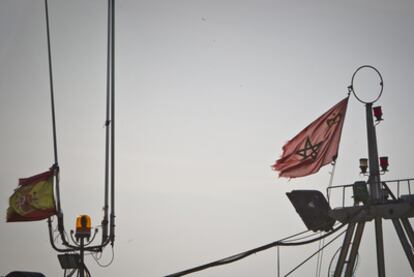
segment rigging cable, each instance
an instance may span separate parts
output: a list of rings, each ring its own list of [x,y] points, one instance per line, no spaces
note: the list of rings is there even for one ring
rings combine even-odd
[[[103,268],[109,267],[113,262],[115,257],[114,253],[114,249],[112,246],[112,255],[110,261],[105,264],[102,264],[100,261],[100,260],[102,257],[102,252],[100,253],[95,253],[97,254],[91,253],[91,255],[97,264],[99,266]],[[97,256],[100,255],[99,257]]]
[[[167,277],[176,277],[185,275],[199,271],[204,270],[208,268],[228,264],[240,260],[258,252],[260,252],[276,246],[298,246],[307,244],[312,243],[319,240],[329,236],[337,231],[347,224],[341,224],[340,226],[330,232],[325,234],[320,237],[312,239],[307,241],[297,242],[293,242],[287,243],[282,240],[276,241],[244,252],[224,258],[216,261],[199,266],[191,269],[186,270],[166,276]]]
[[[332,240],[322,246],[322,247],[312,254],[298,265],[286,274],[284,277],[288,276],[299,268],[314,256],[322,251],[323,251],[323,249],[329,245],[334,241],[344,234],[347,231],[345,230],[343,231],[332,239]]]
[[[320,277],[321,275],[322,265],[323,259],[323,250],[325,242],[325,240],[323,239],[319,241],[318,249],[322,251],[318,251],[317,261],[316,272],[316,277]],[[332,170],[330,173],[330,177],[328,185],[327,196],[328,202],[329,204],[330,196],[330,191],[329,189],[332,185],[336,167],[336,157],[335,159],[332,163]]]
[[[312,233],[308,235],[300,237],[301,238],[291,239],[285,239],[282,241],[287,242],[294,242],[305,239],[317,236],[319,236],[319,237],[325,233],[324,231],[320,231],[318,232]],[[332,227],[335,228],[341,223],[334,223],[336,224]],[[325,224],[322,224],[319,226],[323,226]],[[308,230],[308,232],[313,232],[310,230]]]

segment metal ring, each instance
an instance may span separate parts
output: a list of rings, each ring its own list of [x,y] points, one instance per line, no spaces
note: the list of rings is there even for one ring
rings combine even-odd
[[[354,73],[351,80],[351,84],[348,88],[354,95],[357,99],[359,101],[362,103],[367,104],[371,104],[375,102],[381,97],[383,90],[383,80],[382,76],[378,70],[374,67],[370,65],[364,65],[360,67],[354,72]],[[354,78],[357,72],[364,68],[369,68],[374,70],[378,75],[380,79],[380,85],[381,87],[380,92],[376,99],[370,102],[364,101],[358,97],[354,90],[353,81],[354,83]]]

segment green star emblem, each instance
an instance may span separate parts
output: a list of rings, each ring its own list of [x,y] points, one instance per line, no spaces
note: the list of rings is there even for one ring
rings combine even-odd
[[[313,159],[311,160],[316,160],[318,153],[322,144],[322,142],[320,142],[316,144],[312,144],[309,137],[307,137],[306,142],[303,149],[298,150],[296,153],[298,155],[302,156],[304,161],[310,157]]]
[[[342,115],[341,113],[337,113],[339,114],[334,114],[333,117],[327,119],[326,122],[328,126],[329,127],[330,127],[335,124],[339,122],[340,122]]]

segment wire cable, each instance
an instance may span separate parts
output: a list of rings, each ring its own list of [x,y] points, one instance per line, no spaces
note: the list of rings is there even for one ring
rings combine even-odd
[[[321,251],[318,253],[317,260],[316,275],[314,276],[319,277],[320,277],[322,265],[323,257],[323,251]],[[325,244],[325,243],[324,239],[323,239],[319,241],[318,249],[323,249]]]
[[[299,268],[313,257],[320,252],[334,241],[344,234],[347,231],[345,230],[343,231],[332,239],[332,240],[327,243],[315,252],[308,257],[285,275],[284,276],[284,277],[288,276]]]
[[[298,238],[294,239],[282,240],[284,242],[294,242],[299,241],[305,239],[306,239],[323,235],[323,234],[327,232],[323,231],[317,231],[319,232],[314,232],[308,235]],[[336,224],[332,227],[335,228],[340,225],[339,221],[338,223],[334,223]],[[325,225],[323,224],[319,225],[321,226]],[[310,232],[311,232],[311,230],[307,230]]]
[[[330,191],[329,189],[332,185],[336,167],[337,156],[334,161],[330,164],[332,164],[332,171],[330,172],[330,176],[328,185],[327,194],[328,203],[329,205],[330,195]],[[322,264],[323,260],[323,249],[322,251],[318,251],[317,263],[316,268],[316,273],[315,277],[320,277],[321,273]],[[322,249],[324,248],[325,240],[323,239],[319,241],[318,249]]]
[[[244,252],[224,258],[213,262],[209,263],[193,268],[176,273],[165,276],[167,277],[176,277],[185,275],[199,271],[204,270],[208,268],[228,264],[240,260],[258,252],[260,252],[276,246],[298,246],[307,244],[312,243],[319,240],[329,236],[345,226],[347,224],[341,224],[340,226],[330,232],[325,234],[320,237],[306,241],[297,242],[293,242],[287,243],[282,240],[276,241]]]
[[[99,261],[102,257],[102,253],[100,253],[100,257],[98,257],[99,253],[93,254],[95,253],[91,253],[91,255],[95,261],[98,265],[99,266],[103,268],[109,267],[113,262],[114,260],[115,255],[114,254],[114,249],[112,246],[111,250],[112,248],[112,255],[111,259],[108,263],[104,264],[100,263],[100,261]]]

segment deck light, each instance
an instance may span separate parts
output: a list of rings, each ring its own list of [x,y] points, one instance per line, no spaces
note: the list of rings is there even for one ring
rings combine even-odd
[[[368,165],[368,159],[366,158],[362,158],[358,161],[360,162],[360,166],[359,166],[361,170],[361,172],[362,174],[366,174],[367,173]]]
[[[377,122],[384,120],[382,119],[382,115],[383,115],[381,106],[375,106],[377,107],[373,107],[373,112]]]
[[[315,232],[320,231],[325,231],[327,232],[331,230],[336,220],[329,216],[329,212],[331,208],[328,202],[324,196],[320,191],[314,190],[293,190],[292,192],[286,193],[289,199],[302,219],[308,229]]]
[[[382,156],[384,157],[380,157],[380,166],[382,171],[384,172],[388,171],[389,162],[388,161],[388,157],[386,156]]]

